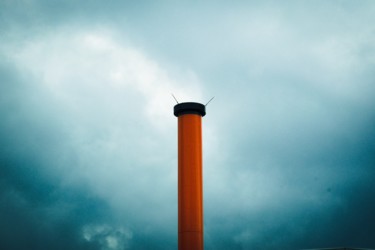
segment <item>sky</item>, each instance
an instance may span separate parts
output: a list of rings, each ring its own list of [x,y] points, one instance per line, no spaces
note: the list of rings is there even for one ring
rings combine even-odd
[[[375,1],[150,1],[0,0],[0,249],[23,249],[119,250],[132,249],[177,249],[177,118],[173,116],[174,94],[179,102],[193,101],[205,103],[214,96],[203,119],[204,239],[205,249],[304,249],[337,246],[375,248]]]

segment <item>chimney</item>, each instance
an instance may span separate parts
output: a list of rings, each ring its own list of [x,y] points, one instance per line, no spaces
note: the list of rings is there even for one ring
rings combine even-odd
[[[178,119],[178,250],[199,250],[203,249],[203,199],[202,156],[202,124],[201,126],[202,117],[206,114],[205,109],[205,105],[199,103],[189,102],[176,104],[174,110],[174,114]]]

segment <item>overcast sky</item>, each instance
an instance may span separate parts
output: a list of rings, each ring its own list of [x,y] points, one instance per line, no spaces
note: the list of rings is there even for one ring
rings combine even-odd
[[[194,101],[205,103],[214,95],[203,121],[204,161],[204,243],[206,249],[300,249],[339,246],[375,248],[375,1],[109,1],[0,0],[0,249],[69,249],[76,250],[177,249],[177,119],[173,115],[173,92],[179,102]]]

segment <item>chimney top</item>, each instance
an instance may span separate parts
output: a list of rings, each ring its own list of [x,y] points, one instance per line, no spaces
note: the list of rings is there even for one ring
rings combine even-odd
[[[205,105],[204,105],[200,103],[190,102],[186,102],[184,103],[180,103],[174,106],[174,115],[177,117],[181,115],[188,114],[197,114],[203,116],[201,117],[205,116],[206,113],[205,109]]]

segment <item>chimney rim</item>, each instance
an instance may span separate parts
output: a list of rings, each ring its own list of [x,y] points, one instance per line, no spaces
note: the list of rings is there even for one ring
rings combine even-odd
[[[185,103],[180,103],[174,106],[174,114],[177,118],[178,117],[185,114],[197,114],[203,117],[204,116],[206,115],[205,105],[195,102],[183,102]]]

